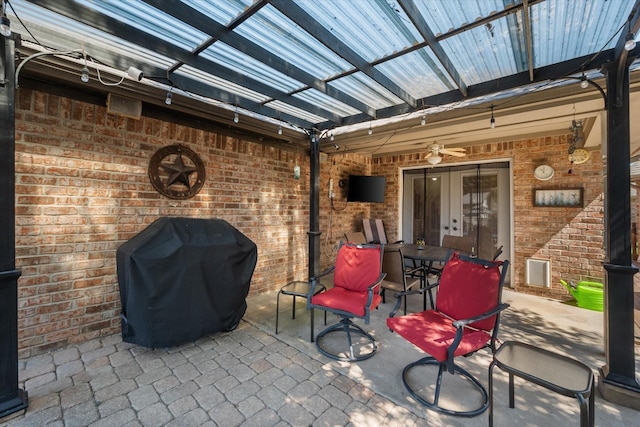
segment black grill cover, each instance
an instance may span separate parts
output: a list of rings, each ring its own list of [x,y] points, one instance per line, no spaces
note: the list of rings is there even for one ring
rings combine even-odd
[[[161,218],[117,249],[117,270],[122,306],[122,336],[124,341],[152,348],[174,346],[194,341],[205,335],[235,329],[246,311],[246,298],[257,259],[257,245],[223,219]]]

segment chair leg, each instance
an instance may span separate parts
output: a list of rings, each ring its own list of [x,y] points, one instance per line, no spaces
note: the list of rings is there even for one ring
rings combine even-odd
[[[425,406],[430,409],[444,414],[468,417],[474,417],[484,412],[489,407],[489,401],[487,391],[477,379],[466,370],[454,363],[454,371],[471,382],[480,394],[482,398],[482,403],[480,407],[464,411],[459,411],[441,407],[438,403],[440,395],[442,378],[443,373],[447,370],[445,363],[438,362],[435,358],[428,356],[406,366],[403,371],[402,378],[404,386],[412,397]],[[423,365],[438,365],[438,375],[436,381],[436,387],[433,399],[430,401],[421,396],[409,385],[408,378],[408,374],[411,369],[417,366]]]
[[[365,360],[373,356],[377,350],[377,344],[373,336],[357,325],[352,322],[350,318],[344,318],[338,323],[330,326],[318,334],[316,338],[316,346],[323,355],[336,360],[347,361],[360,361]],[[329,334],[335,332],[343,332],[346,334],[348,349],[348,356],[343,356],[338,353],[332,353],[323,348],[322,343],[323,338]],[[356,355],[354,350],[351,333],[353,333],[365,337],[372,346],[372,350],[367,353]]]
[[[275,333],[277,336],[278,332],[278,328],[279,312],[279,304],[280,292],[278,292],[277,297],[276,312]]]

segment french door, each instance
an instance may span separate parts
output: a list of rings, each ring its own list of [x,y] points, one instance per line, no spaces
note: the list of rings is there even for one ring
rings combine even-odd
[[[510,254],[510,221],[509,162],[487,164],[437,167],[403,171],[403,199],[402,238],[407,242],[414,242],[420,238],[424,238],[427,244],[441,245],[443,235],[470,236],[474,238],[474,254],[483,259],[491,259],[499,246],[503,246],[503,254]]]

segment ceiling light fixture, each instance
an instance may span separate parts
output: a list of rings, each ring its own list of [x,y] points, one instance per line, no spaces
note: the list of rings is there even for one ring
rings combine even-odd
[[[10,22],[5,13],[5,9],[6,5],[4,0],[0,0],[0,34],[6,37],[12,36],[11,35],[11,33]]]
[[[371,125],[371,121],[369,124],[368,135],[371,135],[373,133]]]
[[[335,140],[335,136],[333,132],[330,134],[330,141],[334,141]]]
[[[234,113],[233,122],[235,123],[239,123],[239,119],[238,108],[236,104],[236,108]]]
[[[491,110],[490,125],[491,129],[494,129],[495,127],[494,108],[494,107],[495,106],[491,105]]]
[[[437,154],[433,154],[435,155],[432,155],[426,159],[429,164],[434,165],[438,164],[442,161],[442,157]]]
[[[624,45],[624,49],[627,51],[631,51],[632,50],[636,47],[636,43],[634,34],[629,32],[626,36],[626,40]]]
[[[423,115],[421,119],[421,124],[423,127],[426,123],[426,115]]]
[[[278,135],[282,135],[283,133],[282,126],[280,125],[279,124],[278,129],[277,131]]]
[[[172,103],[172,95],[173,85],[169,90],[166,95],[165,102],[166,105],[171,105]]]

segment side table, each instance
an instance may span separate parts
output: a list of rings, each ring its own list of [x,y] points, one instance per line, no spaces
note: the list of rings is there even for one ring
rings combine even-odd
[[[509,407],[514,409],[514,375],[563,395],[576,398],[580,406],[580,427],[594,427],[594,376],[592,371],[589,367],[574,359],[520,342],[507,341],[496,351],[489,368],[489,427],[493,426],[493,380],[492,375],[493,369],[496,365],[509,374]]]
[[[311,289],[311,282],[303,281],[292,281],[283,286],[279,291],[277,295],[276,314],[276,318],[275,333],[278,334],[279,304],[280,295],[282,294],[294,297],[293,298],[292,313],[292,319],[295,319],[296,305],[296,297],[301,297],[306,299]],[[314,342],[314,310],[310,309],[310,342]],[[322,283],[317,283],[314,295],[316,295],[326,290],[326,288]],[[325,313],[325,326],[326,324],[326,310]]]

